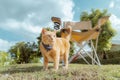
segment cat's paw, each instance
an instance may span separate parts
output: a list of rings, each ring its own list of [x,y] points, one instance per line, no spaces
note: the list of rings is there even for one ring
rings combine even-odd
[[[49,69],[47,68],[43,68],[44,71],[47,71]]]
[[[66,66],[62,66],[62,67],[64,70],[68,70],[68,67]]]
[[[59,69],[53,69],[55,68],[51,69],[50,70],[50,71],[55,72],[59,71],[57,70]]]

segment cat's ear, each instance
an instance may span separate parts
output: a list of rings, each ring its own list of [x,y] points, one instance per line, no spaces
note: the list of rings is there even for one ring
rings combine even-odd
[[[45,34],[47,30],[43,28],[42,30],[42,34]]]

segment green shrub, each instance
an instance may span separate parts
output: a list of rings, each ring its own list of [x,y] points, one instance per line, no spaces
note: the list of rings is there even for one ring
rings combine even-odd
[[[38,57],[34,57],[31,61],[31,63],[40,63],[40,58]]]
[[[30,43],[32,42],[19,42],[15,44],[16,45],[11,46],[11,49],[10,47],[9,52],[14,60],[15,60],[16,63],[20,64],[25,63],[29,63],[34,57],[38,56],[37,51],[38,47],[35,42]]]
[[[120,64],[120,57],[117,57],[115,58],[104,60],[105,59],[101,60],[102,65],[103,64]]]
[[[120,51],[111,51],[107,52],[107,54],[109,59],[113,58],[120,57]]]
[[[0,52],[0,66],[6,66],[14,63],[14,60],[10,58],[12,57],[10,56],[9,53],[1,51]]]

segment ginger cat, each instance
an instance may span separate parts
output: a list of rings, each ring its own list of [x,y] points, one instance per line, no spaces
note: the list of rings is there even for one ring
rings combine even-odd
[[[48,68],[48,62],[50,61],[54,62],[54,69],[57,70],[58,70],[59,66],[59,64],[60,60],[64,60],[65,67],[63,68],[67,69],[68,67],[68,61],[69,53],[70,45],[69,40],[68,40],[64,38],[57,38],[56,36],[56,32],[55,31],[53,32],[45,30],[47,29],[42,29],[42,40],[40,44],[40,48],[42,55],[44,59],[44,69],[47,70]]]

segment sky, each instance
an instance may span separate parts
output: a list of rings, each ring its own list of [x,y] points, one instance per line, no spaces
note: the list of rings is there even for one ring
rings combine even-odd
[[[24,41],[29,42],[37,41],[37,39],[36,39],[39,35],[43,27],[53,27],[53,23],[51,21],[51,17],[53,16],[60,17],[62,21],[80,21],[80,14],[84,11],[90,12],[92,8],[93,9],[101,9],[99,10],[107,9],[108,11],[111,15],[109,19],[111,22],[113,28],[117,31],[117,35],[113,38],[113,41],[117,41],[120,42],[120,13],[120,5],[119,7],[120,0],[0,0],[0,50],[3,51],[8,51],[9,48],[16,43],[20,41]]]

